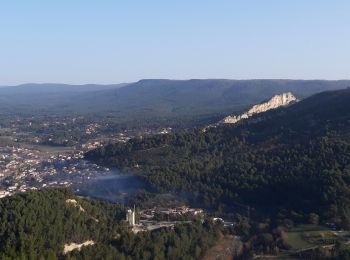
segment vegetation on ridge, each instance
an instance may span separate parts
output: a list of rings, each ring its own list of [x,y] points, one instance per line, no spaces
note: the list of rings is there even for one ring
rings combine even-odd
[[[97,162],[124,168],[132,168],[138,164],[141,173],[151,185],[159,190],[190,191],[204,206],[224,210],[233,210],[238,203],[252,206],[258,209],[276,213],[285,212],[296,221],[305,221],[309,213],[318,213],[322,220],[328,220],[345,227],[350,227],[350,101],[350,89],[321,93],[289,107],[261,114],[234,126],[220,126],[204,133],[200,131],[184,132],[141,139],[134,139],[125,144],[114,144],[89,152],[86,157]]]

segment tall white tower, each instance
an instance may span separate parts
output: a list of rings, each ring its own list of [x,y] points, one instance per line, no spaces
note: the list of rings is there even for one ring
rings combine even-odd
[[[127,212],[126,216],[126,220],[129,224],[130,226],[134,226],[135,224],[135,207],[134,205],[134,210],[128,209]]]

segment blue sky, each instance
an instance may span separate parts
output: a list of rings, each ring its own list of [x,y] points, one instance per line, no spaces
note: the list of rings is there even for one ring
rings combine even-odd
[[[255,78],[330,79],[350,79],[350,1],[346,0],[220,0],[138,0],[111,1],[105,0],[32,0],[28,1],[12,0],[2,0],[0,4],[0,85],[11,85],[29,82],[54,82],[79,84],[88,83],[114,83],[135,81],[144,78],[169,78],[174,79],[211,78],[249,79]]]

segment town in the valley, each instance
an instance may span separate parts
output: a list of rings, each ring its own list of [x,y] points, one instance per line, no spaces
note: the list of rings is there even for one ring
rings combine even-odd
[[[84,153],[88,151],[113,142],[125,142],[134,137],[153,134],[164,134],[170,132],[171,128],[132,130],[106,130],[110,125],[106,122],[102,120],[97,123],[91,123],[90,119],[82,117],[46,117],[42,118],[26,117],[5,118],[0,124],[0,198],[10,196],[15,193],[49,187],[70,187],[74,189],[78,189],[80,184],[111,173],[109,168],[100,166],[84,160]]]
[[[172,128],[146,129],[135,131],[120,131],[116,133],[104,133],[101,124],[95,123],[78,124],[80,118],[66,119],[48,119],[41,121],[36,121],[32,118],[19,118],[11,120],[8,124],[0,127],[0,199],[21,192],[53,187],[71,188],[76,192],[83,185],[95,179],[113,174],[112,169],[84,160],[84,153],[112,142],[126,142],[133,137],[154,134],[165,134],[171,132]],[[149,231],[165,227],[172,228],[175,224],[189,222],[189,220],[176,220],[180,216],[203,218],[205,213],[202,208],[192,208],[182,203],[176,206],[154,206],[147,208],[131,208],[127,211],[126,222],[134,233]],[[72,123],[80,129],[81,136],[69,135],[59,140],[55,134],[44,130],[54,126],[56,130],[58,126],[71,127]],[[42,132],[34,129],[43,128]],[[224,225],[230,225],[229,221]],[[223,220],[218,218],[219,222]]]

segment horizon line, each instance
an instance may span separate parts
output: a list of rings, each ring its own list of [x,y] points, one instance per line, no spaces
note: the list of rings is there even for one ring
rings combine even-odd
[[[127,85],[132,84],[143,81],[151,80],[177,81],[206,80],[216,80],[239,81],[253,81],[257,80],[276,81],[280,80],[287,81],[350,81],[350,79],[325,79],[315,78],[311,79],[293,78],[243,78],[239,79],[229,78],[190,78],[186,79],[166,78],[144,78],[130,82],[108,83],[73,83],[51,82],[28,82],[16,84],[10,84],[8,85],[4,84],[0,85],[0,88],[7,87],[15,87],[27,85],[58,85],[77,86],[98,85],[105,86],[116,85],[120,85],[124,84]]]

